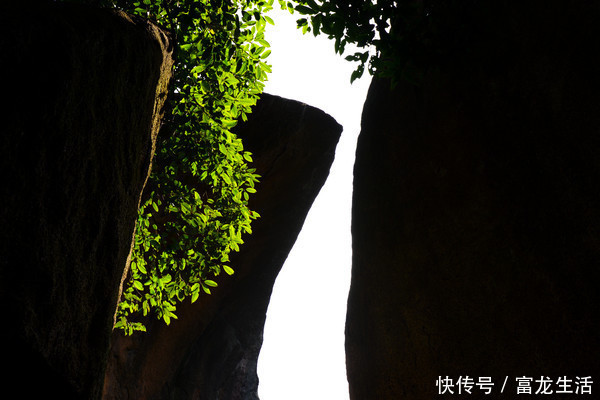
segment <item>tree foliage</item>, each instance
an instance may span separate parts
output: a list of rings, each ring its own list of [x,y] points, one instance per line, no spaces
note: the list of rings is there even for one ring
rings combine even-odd
[[[131,266],[118,307],[116,327],[128,334],[145,329],[142,317],[152,314],[168,324],[174,319],[177,303],[189,298],[193,302],[217,285],[214,277],[224,272],[230,275],[235,272],[228,264],[231,251],[238,251],[244,234],[252,233],[251,222],[260,216],[248,208],[248,201],[259,177],[250,166],[252,156],[232,131],[239,119],[246,120],[264,87],[270,67],[265,61],[271,51],[264,35],[266,24],[274,22],[265,14],[273,7],[273,0],[69,0],[120,8],[129,13],[153,20],[173,34],[176,60],[169,103],[171,110],[159,137],[152,171],[138,215]],[[333,0],[278,0],[281,8],[301,14],[298,24],[304,33],[325,34],[334,41],[335,52],[343,54],[349,42],[362,50],[347,56],[347,60],[360,63],[350,80],[358,79],[367,69],[371,74],[396,76],[399,70],[410,71],[411,47],[415,35],[423,35],[419,39],[422,43],[427,41],[420,26],[427,23],[428,12],[418,0],[393,1]]]
[[[447,8],[441,1],[413,0],[331,0],[327,1],[317,0],[279,0],[281,7],[302,16],[296,21],[304,33],[311,32],[315,35],[324,34],[334,41],[334,50],[341,55],[345,53],[347,45],[351,44],[359,50],[346,56],[346,60],[359,63],[351,76],[351,81],[360,78],[366,71],[375,76],[390,78],[394,81],[399,77],[413,81],[417,81],[422,66],[434,63],[440,47],[433,44],[439,37],[435,31],[440,25],[436,17],[441,9]]]
[[[239,119],[246,120],[264,87],[270,67],[266,62],[269,44],[264,37],[265,25],[274,22],[264,14],[272,8],[272,0],[104,0],[103,5],[117,8],[155,21],[173,35],[176,61],[169,103],[170,111],[158,139],[153,167],[139,210],[130,269],[118,307],[116,326],[127,334],[146,329],[142,317],[153,314],[167,324],[174,320],[177,303],[189,298],[194,303],[203,292],[209,294],[217,284],[214,277],[224,272],[230,275],[235,271],[228,265],[230,252],[239,250],[243,235],[252,232],[250,223],[260,215],[248,208],[248,201],[259,177],[250,165],[252,157],[232,130]]]
[[[240,118],[245,120],[261,93],[270,68],[265,62],[269,45],[264,36],[265,24],[271,21],[263,14],[271,8],[272,1],[233,0],[144,1],[132,3],[134,13],[155,19],[174,34],[178,48],[174,76],[174,102],[168,126],[172,134],[162,136],[158,145],[147,197],[140,210],[129,279],[119,306],[116,326],[130,333],[136,329],[145,329],[142,323],[131,318],[136,313],[148,314],[152,312],[168,324],[175,315],[176,303],[189,297],[193,303],[203,293],[209,294],[217,284],[213,278],[223,272],[233,275],[233,270],[228,264],[230,251],[238,251],[244,233],[251,233],[251,221],[259,216],[248,208],[248,201],[259,175],[247,164],[253,160],[251,154],[244,150],[242,142],[231,130]]]

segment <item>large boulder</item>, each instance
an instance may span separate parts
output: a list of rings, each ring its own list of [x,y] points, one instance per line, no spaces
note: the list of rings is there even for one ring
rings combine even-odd
[[[18,7],[9,7],[0,14],[0,46],[3,56],[1,68],[5,97],[1,112],[3,132],[0,136],[0,172],[2,184],[0,191],[0,301],[3,305],[3,340],[9,351],[4,352],[4,391],[16,390],[19,398],[96,399],[100,397],[120,283],[130,250],[140,196],[148,174],[172,66],[171,52],[166,34],[150,23],[115,12],[40,2],[34,7],[24,2]]]
[[[258,399],[257,363],[268,305],[274,282],[301,229],[309,209],[328,176],[342,128],[332,117],[322,111],[298,102],[270,95],[264,93],[247,121],[235,130],[242,139],[245,149],[253,152],[253,165],[261,176],[256,193],[251,197],[250,207],[262,216],[253,223],[253,233],[244,237],[240,252],[231,255],[231,265],[236,273],[231,276],[218,276],[218,285],[209,296],[201,296],[194,305],[187,301],[177,307],[178,318],[167,327],[162,321],[148,320],[148,332],[126,337],[117,331],[113,336],[112,351],[106,378],[104,400],[139,399],[152,399],[253,400]]]
[[[577,376],[598,380],[600,343],[600,161],[600,63],[595,53],[600,48],[599,1],[577,3],[553,1],[514,4],[497,1],[489,14],[473,12],[471,20],[459,20],[453,27],[471,30],[461,52],[432,70],[421,70],[423,80],[417,85],[402,81],[392,90],[389,82],[378,78],[372,83],[365,106],[355,168],[352,220],[353,262],[346,330],[347,369],[352,400],[434,399],[448,388],[457,396],[470,396],[457,385],[459,377],[473,379],[473,397],[484,393],[476,383],[489,376],[494,384],[492,393],[499,395],[506,379],[503,397],[517,395],[517,377],[531,377],[532,394],[538,390],[540,377],[551,379],[552,399],[573,398],[560,393],[559,379],[572,379],[570,390],[576,392]]]

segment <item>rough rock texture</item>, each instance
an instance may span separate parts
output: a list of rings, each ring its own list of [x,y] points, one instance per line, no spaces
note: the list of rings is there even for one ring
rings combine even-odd
[[[253,233],[244,237],[245,242],[240,252],[232,255],[231,265],[236,271],[233,276],[219,276],[219,285],[210,296],[203,296],[194,304],[184,303],[178,306],[178,320],[172,321],[170,326],[150,321],[147,333],[126,337],[117,331],[113,337],[113,347],[106,378],[104,399],[155,399],[242,400],[257,399],[258,380],[256,370],[267,308],[275,279],[295,241],[310,207],[328,175],[342,127],[325,113],[301,103],[264,94],[248,120],[236,131],[243,140],[245,148],[253,153],[254,165],[262,178],[257,187],[258,192],[251,198],[251,208],[262,216],[253,223]]]
[[[154,26],[118,13],[47,3],[28,7],[23,2],[21,7],[7,8],[0,15],[0,48],[3,55],[1,69],[5,90],[1,116],[3,130],[0,136],[0,255],[0,301],[3,306],[3,344],[13,350],[3,352],[5,390],[17,390],[19,398],[49,398],[93,400],[100,397],[119,285],[130,249],[140,194],[147,177],[172,63],[167,37]]]
[[[516,376],[551,378],[585,376],[598,380],[600,341],[600,173],[600,64],[596,55],[600,47],[599,2],[577,3],[550,1],[537,8],[521,2],[518,7],[497,8],[501,12],[479,22],[498,36],[472,37],[488,43],[483,49],[464,44],[472,54],[451,59],[436,72],[425,71],[421,87],[403,83],[391,91],[387,81],[374,80],[366,101],[355,167],[352,225],[353,243],[353,267],[346,328],[347,369],[352,400],[432,399],[438,397],[437,377],[492,377],[497,395],[508,375],[504,396],[516,395]],[[551,398],[568,398],[556,393]]]

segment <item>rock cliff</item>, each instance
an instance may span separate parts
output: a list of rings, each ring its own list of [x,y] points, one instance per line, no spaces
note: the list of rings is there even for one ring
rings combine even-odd
[[[100,397],[119,285],[130,249],[139,199],[147,177],[172,65],[168,38],[156,26],[120,13],[41,2],[34,5],[24,2],[17,6],[7,6],[0,15],[0,46],[3,56],[1,68],[5,98],[1,111],[3,130],[0,140],[0,205],[0,300],[3,305],[3,343],[12,350],[4,353],[3,387],[6,394],[17,391],[20,398],[96,399]]]
[[[556,383],[559,377],[573,378],[572,391],[577,376],[598,379],[600,342],[599,288],[600,284],[600,150],[600,64],[594,52],[600,48],[599,2],[579,3],[552,1],[515,6],[496,1],[492,12],[474,17],[487,31],[479,31],[469,20],[460,21],[470,32],[462,53],[448,58],[437,69],[423,70],[420,86],[404,82],[392,90],[386,80],[374,79],[365,106],[355,168],[352,223],[353,262],[346,330],[347,369],[352,400],[434,399],[443,387],[436,386],[437,377],[453,379],[491,377],[497,395],[508,377],[503,396],[516,395],[516,377],[551,378],[554,398],[563,398]],[[460,397],[457,385],[449,388]],[[532,383],[534,394],[540,384]],[[472,394],[482,393],[476,385]]]
[[[237,134],[243,139],[245,148],[253,153],[254,163],[261,180],[251,200],[250,208],[262,216],[253,223],[253,234],[245,236],[240,252],[232,255],[230,264],[236,272],[233,276],[219,277],[219,285],[210,296],[203,296],[194,304],[184,303],[178,306],[178,318],[167,327],[161,322],[149,321],[147,333],[126,337],[117,331],[113,336],[112,350],[106,377],[104,400],[145,399],[162,399],[243,400],[257,399],[258,380],[256,371],[266,313],[274,281],[297,237],[310,207],[329,174],[341,128],[331,117],[319,110],[298,102],[264,94],[246,123],[237,128]]]

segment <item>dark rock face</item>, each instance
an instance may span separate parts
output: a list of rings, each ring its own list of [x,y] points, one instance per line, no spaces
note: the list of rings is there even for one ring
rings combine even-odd
[[[239,253],[232,255],[230,264],[236,272],[233,276],[219,276],[219,285],[210,296],[202,296],[194,305],[187,302],[178,306],[178,318],[168,326],[150,320],[147,333],[126,337],[117,332],[113,337],[112,353],[106,378],[104,399],[162,399],[243,400],[257,399],[258,380],[256,371],[267,308],[274,282],[299,233],[309,209],[329,174],[341,128],[332,118],[321,111],[300,103],[264,94],[247,121],[236,130],[243,140],[245,148],[253,153],[254,165],[262,178],[251,200],[251,208],[262,216],[254,222],[252,235],[247,235]]]
[[[130,249],[140,195],[147,178],[172,64],[167,38],[158,28],[143,21],[131,19],[123,14],[49,3],[33,7],[10,7],[0,15],[0,46],[3,56],[1,70],[6,92],[2,112],[3,133],[0,137],[0,173],[3,179],[0,194],[0,300],[3,305],[3,337],[5,345],[14,350],[3,353],[5,388],[17,389],[21,398],[48,397],[66,399],[94,399],[100,397],[119,285]]]
[[[600,282],[600,155],[600,64],[594,53],[600,46],[598,1],[577,5],[550,1],[534,10],[525,5],[502,10],[504,18],[480,21],[503,37],[489,39],[489,53],[478,52],[463,60],[454,59],[437,72],[426,72],[421,87],[403,83],[392,91],[386,81],[374,80],[365,105],[355,167],[352,232],[353,236],[353,267],[346,328],[347,369],[352,399],[430,399],[438,397],[437,378],[492,377],[496,395],[508,375],[504,396],[516,395],[516,377],[551,378],[585,376],[598,380],[600,340],[599,290]]]

